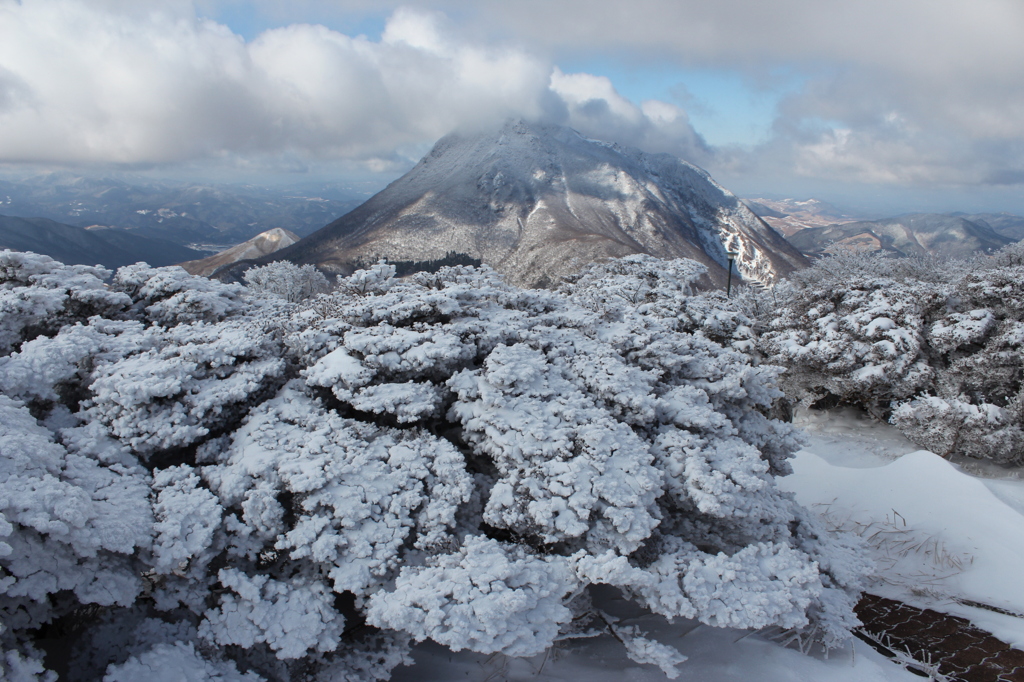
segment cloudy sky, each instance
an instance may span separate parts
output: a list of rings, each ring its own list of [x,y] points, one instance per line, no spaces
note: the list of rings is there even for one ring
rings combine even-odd
[[[453,129],[486,127],[511,116],[565,123],[593,137],[679,155],[708,169],[723,185],[741,194],[815,196],[873,210],[1003,210],[1024,213],[1024,3],[1019,0],[636,0],[409,0],[20,0],[0,0],[0,169],[8,173],[54,167],[290,181],[305,177],[365,177],[382,184],[404,171],[441,136]]]

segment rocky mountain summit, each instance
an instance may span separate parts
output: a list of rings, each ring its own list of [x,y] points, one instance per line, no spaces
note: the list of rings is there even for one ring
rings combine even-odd
[[[806,264],[803,256],[732,194],[714,182],[705,171],[670,155],[652,154],[589,139],[566,127],[511,120],[495,132],[446,135],[413,169],[359,207],[296,244],[260,261],[287,259],[300,264],[312,263],[329,272],[349,273],[356,265],[379,259],[420,261],[440,258],[453,251],[488,263],[518,286],[545,286],[597,259],[643,253],[665,258],[687,257],[707,265],[711,281],[725,284],[728,250],[738,251],[737,268],[744,279],[767,283]]]

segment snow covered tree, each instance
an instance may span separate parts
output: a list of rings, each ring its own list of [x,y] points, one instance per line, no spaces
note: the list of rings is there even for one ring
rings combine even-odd
[[[326,276],[314,266],[309,264],[300,266],[288,261],[276,261],[264,266],[252,267],[244,273],[243,278],[250,290],[259,294],[268,294],[280,297],[290,302],[298,302],[319,294],[328,292],[331,288]]]
[[[807,405],[826,398],[836,402],[862,406],[878,418],[888,418],[916,442],[946,456],[961,455],[1008,463],[1024,461],[1024,422],[1020,405],[1024,374],[1024,269],[1017,244],[995,254],[970,261],[927,261],[846,255],[830,258],[795,276],[792,285],[778,287],[774,297],[780,305],[763,313],[765,330],[757,345],[768,361],[788,368],[780,383],[789,395]]]
[[[715,294],[692,295],[702,266],[635,257],[595,266],[557,292],[512,288],[488,268],[452,267],[399,279],[385,262],[341,280],[335,292],[294,303],[247,294],[247,289],[140,264],[119,270],[110,286],[119,306],[29,339],[25,333],[0,362],[1,419],[0,498],[0,605],[10,626],[0,639],[10,664],[35,670],[30,629],[102,607],[74,649],[82,670],[115,682],[157,665],[161,674],[213,680],[386,679],[406,658],[411,641],[429,639],[457,649],[531,656],[561,637],[593,628],[612,629],[636,661],[658,664],[672,675],[683,657],[631,627],[609,622],[587,604],[590,585],[610,585],[652,611],[718,626],[803,628],[829,646],[842,642],[856,623],[852,608],[865,567],[854,546],[829,532],[773,484],[802,440],[790,425],[770,418],[779,370],[740,352],[751,343],[750,318]]]

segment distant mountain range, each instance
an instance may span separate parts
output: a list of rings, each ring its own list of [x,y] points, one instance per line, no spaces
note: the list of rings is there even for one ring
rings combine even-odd
[[[382,257],[397,261],[439,259],[452,251],[488,263],[517,285],[546,286],[596,259],[644,252],[664,258],[688,257],[708,265],[711,281],[725,284],[728,247],[738,251],[737,269],[745,279],[767,283],[805,265],[805,258],[736,197],[715,183],[705,171],[671,156],[650,154],[589,139],[568,128],[511,121],[496,132],[446,136],[409,172],[357,208],[298,243],[259,261],[287,259],[297,263],[311,263],[331,272],[348,272],[358,263]]]
[[[283,228],[299,235],[308,235],[363,202],[368,195],[355,189],[329,185],[305,187],[301,189],[273,189],[249,186],[203,185],[178,185],[168,182],[127,182],[115,179],[82,177],[60,171],[22,180],[0,180],[0,214],[29,218],[41,217],[78,227],[103,226],[127,230],[138,236],[168,240],[177,244],[216,251],[247,240],[268,229]]]
[[[1011,242],[1024,239],[1024,217],[1006,213],[986,213],[970,214],[961,212],[944,214],[916,213],[875,220],[869,220],[816,199],[801,200],[791,199],[775,200],[749,196],[743,200],[759,216],[786,236],[787,240],[808,256],[814,257],[839,250],[883,251],[896,255],[924,254],[949,257],[968,257],[979,252],[986,252]]]
[[[948,215],[955,217],[961,217],[976,224],[989,227],[1002,236],[1015,241],[1024,240],[1024,217],[1007,213],[981,213],[975,214],[953,213]]]
[[[68,264],[102,265],[109,268],[115,268],[141,261],[157,266],[171,265],[186,260],[201,258],[208,253],[190,249],[167,240],[145,237],[123,230],[105,228],[99,229],[88,229],[60,223],[44,218],[21,218],[0,215],[0,248],[41,253]]]
[[[909,214],[883,220],[851,222],[823,227],[811,227],[803,229],[787,237],[791,244],[807,255],[818,256],[842,250],[865,251],[883,251],[899,256],[927,255],[941,257],[964,258],[994,250],[1016,241],[997,232],[987,222],[970,220],[964,217],[939,214]]]
[[[88,178],[55,172],[20,181],[0,180],[0,225],[0,247],[40,252],[67,262],[117,267],[142,260],[154,265],[181,263],[198,273],[236,279],[247,264],[285,258],[342,273],[383,256],[394,262],[487,262],[518,284],[545,285],[597,258],[643,252],[663,257],[688,257],[707,264],[711,281],[725,283],[726,247],[738,249],[737,269],[746,280],[768,282],[806,264],[802,253],[813,258],[839,249],[878,250],[898,255],[971,256],[1024,238],[1024,217],[1005,213],[912,214],[871,221],[823,201],[750,197],[740,200],[713,181],[704,171],[674,157],[650,154],[584,138],[571,129],[512,121],[494,134],[448,135],[411,171],[362,204],[359,189],[328,185],[292,191],[245,186],[183,185]]]

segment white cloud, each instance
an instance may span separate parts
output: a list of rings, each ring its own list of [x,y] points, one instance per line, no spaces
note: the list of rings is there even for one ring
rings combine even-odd
[[[995,183],[1024,179],[1024,3],[1016,0],[859,0],[850,3],[813,0],[631,0],[424,0],[402,0],[465,16],[465,25],[481,35],[507,36],[557,57],[600,54],[744,74],[752,85],[771,87],[773,70],[799,74],[806,85],[781,106],[773,141],[750,154],[717,154],[712,169],[742,166],[774,174],[785,173],[861,182],[869,179],[897,183]],[[366,0],[329,0],[332,7],[365,8]],[[893,126],[892,113],[902,124]]]
[[[550,61],[517,47],[476,44],[458,35],[443,14],[399,7],[391,16],[379,41],[347,36],[319,25],[295,24],[266,31],[248,43],[222,25],[198,18],[193,5],[177,0],[136,4],[74,0],[0,1],[0,161],[159,164],[209,158],[266,158],[279,154],[291,159],[357,159],[378,167],[394,159],[396,150],[429,143],[455,128],[493,124],[511,116],[578,121],[590,134],[683,150],[694,136],[683,112],[654,119],[616,93],[607,80],[584,74],[553,73]]]
[[[550,88],[565,104],[566,116],[563,122],[588,135],[652,151],[672,153],[697,163],[703,163],[711,159],[711,150],[700,136],[694,131],[684,110],[672,104],[651,99],[638,106],[619,94],[608,78],[584,73],[566,74],[556,67],[552,73]]]
[[[247,42],[220,24],[199,18],[196,7],[239,6],[239,0],[0,0],[0,162],[91,162],[154,164],[214,159],[271,167],[343,159],[389,168],[453,128],[486,125],[513,115],[565,122],[592,136],[679,154],[731,179],[791,178],[902,185],[1020,183],[1024,178],[1024,4],[1017,0],[863,0],[856,2],[725,0],[521,0],[297,0],[293,3],[246,0],[282,25],[290,15],[311,18],[392,12],[379,41],[350,36],[317,25],[293,24],[267,31]],[[667,102],[631,102],[605,77],[554,68],[561,58],[599,55],[745,74],[752,86],[773,87],[772,73],[781,68],[802,84],[783,97],[769,142],[756,148],[708,149],[682,109]]]

